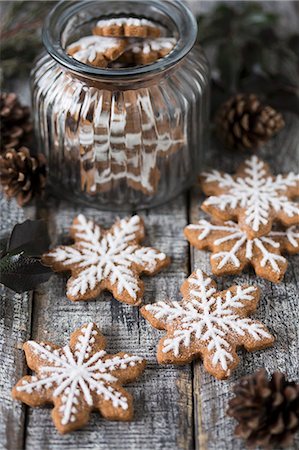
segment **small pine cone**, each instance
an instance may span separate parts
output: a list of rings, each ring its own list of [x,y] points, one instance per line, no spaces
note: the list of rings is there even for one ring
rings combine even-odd
[[[279,372],[274,372],[269,381],[265,370],[260,370],[252,375],[242,378],[239,383],[234,388],[235,397],[229,401],[228,415],[235,418],[239,423],[235,429],[235,434],[245,440],[248,447],[251,448],[257,446],[267,449],[275,449],[290,445],[293,441],[294,434],[299,427],[299,385],[294,382],[288,382],[283,374]]]
[[[22,206],[29,202],[31,198],[38,194],[41,194],[45,186],[46,176],[46,168],[45,159],[42,154],[38,154],[37,157],[30,156],[30,152],[28,148],[22,147],[17,151],[13,149],[7,150],[4,154],[0,156],[0,181],[5,193],[8,198],[16,197],[18,204]]]
[[[30,119],[30,111],[28,107],[21,105],[15,93],[0,93],[0,146],[1,154],[7,150],[12,148],[17,149],[23,144],[30,134],[32,130],[32,123]]]
[[[223,143],[229,147],[242,150],[247,149],[256,149],[265,143],[284,126],[284,121],[282,115],[270,106],[264,106],[255,94],[238,94],[221,105],[215,117],[216,130],[219,137]]]

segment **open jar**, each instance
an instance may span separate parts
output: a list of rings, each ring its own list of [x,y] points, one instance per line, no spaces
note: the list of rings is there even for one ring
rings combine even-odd
[[[173,198],[194,182],[203,161],[208,124],[209,104],[209,69],[204,55],[200,47],[196,45],[197,25],[192,13],[180,1],[138,0],[102,0],[98,1],[60,2],[51,12],[44,24],[43,39],[47,53],[40,57],[32,72],[32,84],[34,119],[40,150],[45,154],[48,164],[48,179],[51,190],[58,195],[103,209],[132,210],[154,206]],[[69,44],[87,35],[99,20],[124,16],[154,21],[176,39],[176,44],[169,54],[150,64],[128,67],[98,68],[77,60],[68,55],[66,49]]]

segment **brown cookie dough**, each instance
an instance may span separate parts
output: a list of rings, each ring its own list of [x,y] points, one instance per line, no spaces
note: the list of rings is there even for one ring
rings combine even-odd
[[[176,38],[159,38],[157,39],[147,39],[140,41],[134,41],[128,44],[128,49],[122,54],[121,60],[131,65],[141,65],[150,64],[161,58],[166,57],[173,49],[176,43]]]
[[[66,50],[68,54],[78,61],[98,67],[102,68],[106,68],[110,62],[116,60],[124,51],[126,47],[124,40],[116,38],[107,38],[93,35],[83,37],[77,41],[68,46]]]
[[[268,234],[271,230],[273,221],[278,219],[285,227],[298,223],[299,211],[298,204],[290,200],[299,195],[299,176],[292,172],[285,175],[271,175],[268,165],[254,155],[243,163],[234,176],[214,170],[202,174],[201,183],[204,193],[209,197],[202,205],[202,209],[216,218],[222,220],[234,220],[238,221],[240,228],[245,231],[250,239]]]
[[[265,236],[257,238],[249,239],[246,234],[237,223],[231,221],[225,222],[215,221],[208,221],[204,219],[195,224],[188,225],[185,229],[184,233],[191,245],[199,249],[208,249],[212,251],[211,259],[212,272],[217,276],[238,274],[242,272],[246,266],[252,265],[257,275],[273,282],[280,282],[284,276],[288,263],[286,258],[282,256],[282,252],[294,254],[299,252],[299,228],[294,225],[284,230],[280,229],[271,231]]]
[[[102,19],[97,22],[96,26],[93,30],[93,34],[103,36],[131,37],[148,38],[146,37],[156,38],[160,37],[162,28],[158,25],[152,21],[142,18],[119,17],[117,18]]]
[[[84,215],[80,214],[74,220],[70,233],[75,242],[73,245],[57,247],[42,257],[44,264],[51,266],[54,271],[61,272],[70,271],[72,275],[67,284],[67,297],[73,301],[94,299],[105,289],[111,291],[115,298],[120,301],[132,305],[140,305],[144,289],[140,274],[153,275],[169,264],[169,260],[165,254],[151,247],[144,247],[138,244],[144,237],[145,231],[142,219],[137,215],[119,220],[108,230],[104,230],[91,220],[86,219]]]
[[[125,421],[132,420],[133,414],[133,398],[121,385],[135,380],[143,373],[145,366],[145,359],[121,352],[111,356],[105,352],[105,339],[95,324],[91,322],[85,324],[71,335],[69,344],[62,347],[49,342],[41,342],[29,341],[24,344],[24,349],[28,366],[36,374],[31,376],[24,376],[16,385],[12,391],[13,398],[19,400],[32,407],[36,407],[53,402],[52,417],[55,425],[59,432],[64,434],[84,426],[88,422],[91,410],[98,410],[105,419]]]
[[[242,286],[235,285],[224,291],[217,291],[215,282],[200,270],[196,270],[182,285],[181,290],[183,297],[182,302],[159,302],[141,307],[141,314],[157,329],[166,330],[167,334],[158,344],[157,357],[159,363],[178,364],[190,363],[195,358],[201,356],[203,360],[205,369],[212,375],[219,379],[224,379],[230,376],[233,369],[238,365],[239,359],[236,351],[238,347],[243,347],[249,351],[260,350],[272,344],[274,339],[265,326],[257,320],[248,318],[249,314],[255,311],[259,300],[259,291],[257,287],[248,285]]]

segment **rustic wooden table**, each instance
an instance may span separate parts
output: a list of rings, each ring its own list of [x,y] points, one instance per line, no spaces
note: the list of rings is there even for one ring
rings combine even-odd
[[[235,422],[226,415],[227,404],[232,395],[231,388],[241,376],[251,373],[262,366],[269,371],[282,370],[291,379],[299,381],[298,352],[299,343],[298,330],[299,316],[298,299],[299,255],[291,257],[285,279],[278,285],[256,278],[252,270],[248,270],[242,276],[217,279],[219,289],[237,282],[248,282],[256,284],[262,289],[262,296],[256,317],[261,319],[277,338],[273,348],[251,354],[240,350],[240,365],[228,381],[218,381],[204,371],[201,361],[183,367],[158,366],[155,355],[157,342],[162,334],[150,326],[141,316],[138,309],[116,302],[109,293],[102,294],[95,302],[71,303],[65,296],[66,276],[56,275],[34,292],[19,295],[0,285],[0,449],[7,450],[110,450],[168,450],[182,449],[219,450],[240,450],[245,448],[243,442],[233,437]],[[132,423],[106,422],[95,412],[88,425],[81,430],[62,437],[57,433],[52,422],[49,408],[29,408],[11,399],[10,390],[17,380],[28,371],[21,344],[28,339],[47,340],[63,344],[73,329],[89,320],[96,321],[107,338],[107,350],[114,352],[124,350],[145,357],[148,362],[144,376],[126,388],[134,395],[135,417]],[[152,278],[144,276],[145,286],[144,303],[167,299],[180,299],[179,289],[182,282],[194,268],[201,268],[210,275],[209,253],[191,249],[183,235],[183,227],[204,215],[199,211],[202,198],[196,188],[164,206],[139,213],[146,219],[147,243],[166,252],[173,259],[169,268]],[[66,241],[68,228],[74,216],[80,211],[109,227],[118,214],[98,211],[53,199],[47,204],[41,204],[21,209],[13,202],[0,197],[0,238],[12,229],[13,225],[28,218],[45,218],[54,244]],[[298,169],[299,147],[299,117],[289,114],[286,118],[286,128],[260,152],[276,172]],[[232,171],[238,166],[245,155],[225,151],[213,140],[206,150],[207,158],[206,165]],[[277,11],[282,15],[285,28],[297,29],[296,2],[264,2],[266,8]],[[194,12],[208,11],[217,1],[190,2]],[[10,88],[17,91],[27,104],[29,97],[28,89],[13,80]],[[292,450],[299,448],[299,435],[297,434]]]
[[[130,307],[115,301],[109,293],[102,294],[96,301],[73,303],[65,297],[66,276],[54,274],[49,281],[34,292],[19,295],[1,286],[1,318],[0,341],[1,348],[0,385],[2,396],[0,407],[0,448],[7,450],[57,450],[70,449],[117,450],[134,449],[138,450],[179,449],[237,450],[244,449],[244,443],[233,436],[234,421],[226,416],[227,404],[232,395],[231,388],[241,376],[251,373],[262,366],[269,371],[282,370],[290,379],[299,380],[298,355],[298,331],[299,315],[297,286],[299,275],[299,256],[291,257],[285,279],[278,285],[256,278],[252,270],[246,271],[242,276],[217,279],[220,288],[239,282],[248,282],[258,285],[262,290],[262,296],[256,317],[262,319],[276,337],[276,342],[272,348],[251,354],[240,350],[240,365],[228,381],[218,381],[204,371],[201,361],[181,367],[169,366],[159,366],[156,361],[156,346],[161,333],[150,326],[141,316],[137,307]],[[27,370],[21,344],[28,339],[49,340],[58,343],[65,343],[72,330],[86,321],[96,321],[107,338],[109,352],[125,350],[146,358],[148,363],[144,376],[127,388],[134,395],[135,415],[132,423],[107,422],[94,413],[89,423],[84,429],[61,437],[53,426],[49,408],[29,408],[11,399],[10,391],[14,384]],[[209,253],[191,249],[183,235],[183,228],[203,215],[200,211],[201,196],[196,188],[191,192],[185,193],[167,205],[139,212],[145,219],[147,231],[147,243],[167,253],[173,259],[170,267],[153,278],[145,277],[144,303],[168,299],[180,299],[179,289],[182,282],[194,268],[201,268],[210,275]],[[21,209],[13,202],[1,197],[1,235],[9,231],[15,223],[23,221],[26,217],[44,218],[48,223],[53,245],[67,239],[67,231],[74,216],[80,211],[105,226],[111,226],[117,214],[78,206],[54,199],[47,203]],[[299,118],[290,114],[286,116],[286,127],[272,142],[260,151],[260,156],[267,160],[275,171],[289,171],[298,166]],[[227,152],[218,144],[212,141],[206,150],[207,158],[206,165],[233,171],[245,156],[240,153]],[[299,447],[299,437],[297,435],[293,449]]]

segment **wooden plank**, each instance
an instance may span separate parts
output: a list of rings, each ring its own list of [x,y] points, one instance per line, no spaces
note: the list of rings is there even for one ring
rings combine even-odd
[[[251,268],[240,276],[220,278],[215,278],[220,289],[236,283],[251,283],[259,286],[262,291],[261,301],[255,317],[263,321],[277,338],[273,348],[251,354],[245,351],[240,351],[240,365],[228,381],[218,381],[205,372],[201,362],[196,362],[194,366],[195,437],[196,449],[223,450],[239,450],[244,449],[244,442],[233,437],[233,432],[236,422],[225,415],[228,401],[232,396],[232,388],[241,377],[252,373],[259,368],[265,367],[270,373],[276,370],[282,371],[292,380],[299,380],[299,370],[298,365],[299,351],[298,323],[299,319],[298,300],[299,255],[289,258],[290,264],[282,284],[276,284],[257,278]],[[259,152],[260,156],[269,162],[276,173],[294,170],[298,167],[299,118],[289,113],[286,117],[286,126],[282,132]],[[231,152],[224,150],[217,142],[212,142],[208,154],[207,166],[233,172],[246,155],[240,152]],[[210,253],[191,248],[191,269],[200,268],[210,275],[211,271],[209,260]],[[203,199],[198,190],[194,190],[191,199],[191,206],[190,223],[195,223],[201,218],[205,216],[199,207]],[[298,433],[293,448],[299,448],[299,438]]]
[[[23,448],[23,441],[25,414],[25,407],[19,403],[14,402],[11,397],[11,388],[15,383],[26,371],[26,366],[22,349],[22,342],[30,337],[31,315],[31,293],[17,294],[4,286],[0,285],[0,368],[0,390],[1,394],[0,417],[0,448],[7,450],[17,450]],[[33,216],[34,212],[34,208],[27,208],[25,211],[18,206],[15,201],[8,201],[4,198],[2,193],[0,193],[0,209],[1,213],[0,232],[0,239],[9,234],[15,224],[25,220],[25,215]]]
[[[65,341],[72,329],[84,320],[94,320],[103,325],[103,331],[107,336],[109,350],[114,351],[125,349],[147,357],[149,363],[145,376],[129,388],[135,399],[136,421],[131,424],[105,423],[95,414],[86,429],[68,436],[59,437],[52,424],[49,410],[29,410],[29,426],[26,438],[26,448],[33,449],[117,448],[156,449],[163,448],[193,448],[192,387],[190,381],[190,368],[157,367],[155,360],[155,349],[160,333],[146,325],[136,309],[124,306],[112,300],[109,294],[103,296],[107,301],[98,300],[90,303],[73,305],[64,298],[64,277],[56,276],[48,284],[38,291],[34,308],[34,337]],[[263,281],[258,282],[265,294],[257,317],[267,317],[268,322],[277,335],[276,349],[249,355],[243,352],[240,368],[229,382],[217,382],[203,372],[201,363],[197,363],[194,368],[195,404],[195,429],[196,449],[235,449],[244,448],[241,441],[232,440],[234,422],[224,415],[232,385],[239,377],[265,364],[269,370],[279,369],[287,372],[292,379],[299,379],[295,364],[298,359],[298,336],[294,324],[298,318],[295,301],[298,272],[298,257],[293,257],[284,282],[279,287]],[[24,409],[20,403],[10,401],[10,388],[25,371],[23,353],[20,349],[21,343],[29,337],[31,302],[30,295],[17,296],[1,286],[0,371],[1,404],[0,409],[0,448],[16,450],[23,448]],[[185,225],[185,202],[181,198],[177,206],[174,202],[168,206],[151,211],[148,217],[149,244],[162,247],[158,242],[164,241],[164,251],[170,251],[174,257],[173,263],[166,272],[153,278],[145,278],[146,289],[145,300],[150,301],[170,295],[177,297],[180,283],[188,274],[188,256],[186,243],[182,238],[182,229]],[[272,160],[285,171],[295,167],[295,161],[284,156],[295,149],[292,134],[296,133],[298,143],[298,119],[289,116],[288,130],[277,137]],[[14,223],[23,220],[23,211],[12,202],[8,204],[1,200],[0,205],[2,217],[1,232],[10,230]],[[57,236],[69,226],[74,210],[62,203],[57,216],[53,204],[50,212],[51,222]],[[223,168],[231,170],[231,158],[236,163],[244,157],[232,153],[224,157],[215,150],[210,155],[210,161],[215,165],[213,157],[217,156]],[[193,264],[210,272],[209,253],[193,251]],[[84,209],[109,226],[115,217],[113,213],[102,213]],[[226,286],[235,281],[253,280],[251,271],[240,277],[231,277],[225,280]],[[198,197],[192,197],[191,221],[198,220]],[[268,8],[282,8],[284,14],[287,2],[267,2]],[[291,13],[292,23],[296,25],[295,15]],[[295,318],[291,324],[289,316]],[[209,6],[211,2],[201,2]],[[22,86],[18,90],[23,93]]]
[[[109,293],[104,293],[94,302],[71,303],[65,296],[65,277],[56,274],[49,282],[38,290],[35,296],[33,315],[33,339],[46,340],[62,343],[66,341],[74,328],[87,321],[96,321],[107,338],[107,349],[112,352],[123,350],[145,357],[148,362],[147,368],[142,378],[127,388],[134,396],[135,420],[131,423],[106,422],[95,412],[86,428],[65,436],[60,436],[54,428],[48,409],[29,409],[25,449],[31,450],[40,449],[46,450],[55,449],[135,449],[141,450],[153,449],[190,449],[193,445],[192,406],[192,375],[190,366],[178,368],[170,366],[166,367],[158,366],[156,362],[156,347],[160,333],[152,328],[139,314],[139,309],[116,302]],[[172,259],[172,263],[168,269],[153,277],[144,277],[145,287],[144,302],[151,302],[161,299],[177,297],[181,281],[188,275],[188,246],[183,237],[182,231],[187,222],[186,202],[183,196],[168,205],[148,212],[142,212],[146,222],[147,237],[145,243],[165,251]],[[79,211],[93,218],[105,226],[110,226],[118,214],[98,211],[93,209],[78,207],[62,202],[59,206],[50,205],[47,211],[54,243],[64,240],[73,218]]]

